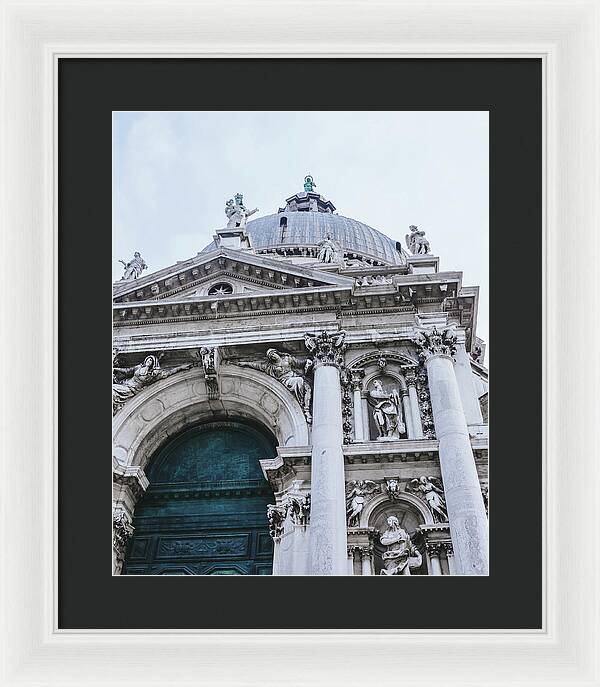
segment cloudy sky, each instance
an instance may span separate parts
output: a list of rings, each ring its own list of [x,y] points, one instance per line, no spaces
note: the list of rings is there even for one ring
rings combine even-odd
[[[334,203],[339,214],[359,220],[404,243],[408,225],[415,224],[424,229],[442,270],[462,270],[463,284],[481,286],[478,335],[488,340],[488,112],[117,112],[113,124],[113,279],[123,276],[119,259],[129,260],[138,249],[152,272],[193,256],[212,240],[215,228],[225,226],[224,202],[240,191],[248,207],[259,207],[259,215],[275,213],[287,197],[303,189],[303,176],[313,174],[319,192]]]

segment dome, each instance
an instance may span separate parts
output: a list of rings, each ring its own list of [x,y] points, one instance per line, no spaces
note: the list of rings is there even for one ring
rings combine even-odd
[[[248,221],[245,228],[253,248],[259,253],[276,253],[288,255],[308,247],[314,247],[329,236],[333,240],[338,242],[344,252],[346,258],[390,265],[406,265],[406,255],[398,243],[377,230],[359,221],[334,213],[335,208],[332,203],[316,193],[297,193],[286,200],[286,206],[276,213]],[[214,250],[216,246],[213,242],[204,248],[203,252]]]

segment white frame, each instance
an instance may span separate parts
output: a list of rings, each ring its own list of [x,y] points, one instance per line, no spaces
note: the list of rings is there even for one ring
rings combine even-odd
[[[596,389],[598,381],[599,245],[599,3],[594,0],[416,0],[331,3],[317,0],[151,0],[0,0],[2,11],[2,248],[0,255],[3,384],[1,475],[2,530],[0,536],[2,576],[0,620],[2,624],[1,685],[159,685],[184,684],[209,685],[376,685],[385,680],[406,685],[600,685],[599,544],[600,482],[596,459],[600,410]],[[402,632],[365,631],[207,632],[77,632],[56,630],[55,490],[57,445],[57,246],[55,165],[56,61],[59,56],[214,56],[541,56],[545,67],[545,285],[544,320],[545,593],[544,629],[540,631]],[[536,355],[517,335],[511,355]],[[515,378],[515,390],[523,394],[528,381]]]

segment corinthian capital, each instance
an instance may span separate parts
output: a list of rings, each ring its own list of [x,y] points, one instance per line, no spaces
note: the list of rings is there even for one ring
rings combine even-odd
[[[343,355],[346,345],[344,342],[346,333],[342,331],[331,334],[324,331],[317,335],[305,334],[305,345],[307,349],[314,357],[316,364],[335,366],[341,368],[344,362]]]
[[[440,332],[436,327],[418,330],[413,338],[413,341],[417,347],[421,358],[426,360],[432,357],[441,355],[450,356],[454,355],[456,349],[457,337],[453,330],[449,329],[445,329]]]

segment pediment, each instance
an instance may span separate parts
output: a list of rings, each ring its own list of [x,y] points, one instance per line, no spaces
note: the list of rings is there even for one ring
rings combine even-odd
[[[308,289],[320,286],[352,286],[353,278],[293,265],[287,262],[244,251],[221,248],[209,253],[202,253],[193,258],[135,280],[115,283],[113,291],[113,300],[117,303],[142,301],[203,298],[210,295],[209,291],[220,284],[230,285],[233,295],[255,292],[276,291],[295,289]]]

